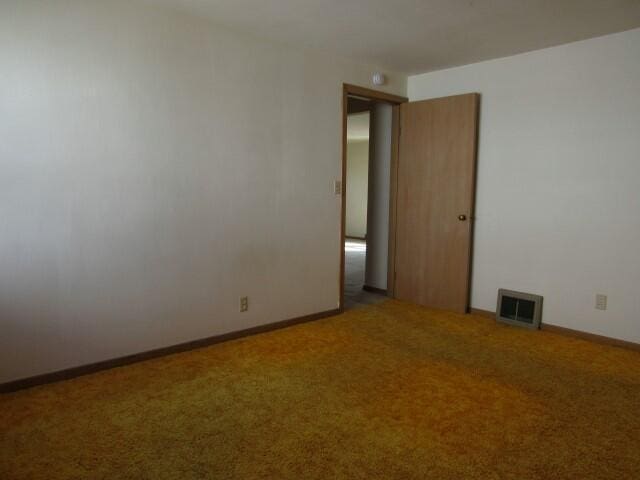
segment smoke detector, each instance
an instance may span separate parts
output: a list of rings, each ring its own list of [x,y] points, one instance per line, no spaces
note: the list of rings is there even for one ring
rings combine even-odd
[[[372,76],[372,83],[377,86],[384,85],[386,81],[385,75],[379,72],[375,72]]]

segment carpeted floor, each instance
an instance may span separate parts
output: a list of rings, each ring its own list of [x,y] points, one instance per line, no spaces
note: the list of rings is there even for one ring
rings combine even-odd
[[[4,480],[33,479],[407,479],[640,479],[640,352],[599,345],[546,332],[533,332],[499,325],[489,319],[433,311],[394,301],[350,311],[344,315],[7,395],[0,395],[0,478]]]

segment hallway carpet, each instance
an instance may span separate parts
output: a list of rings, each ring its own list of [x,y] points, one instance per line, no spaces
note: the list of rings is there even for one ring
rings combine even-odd
[[[339,316],[11,394],[0,395],[0,478],[4,480],[33,479],[404,479],[640,479],[640,353],[591,343],[547,332],[535,332],[499,325],[489,319],[434,311],[393,301],[354,310]]]
[[[350,309],[372,304],[379,303],[388,298],[384,295],[364,290],[366,261],[366,241],[355,239],[345,239],[345,245],[344,300],[346,309]]]

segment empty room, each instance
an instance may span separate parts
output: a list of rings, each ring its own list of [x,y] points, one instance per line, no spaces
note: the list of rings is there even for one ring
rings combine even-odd
[[[0,479],[247,479],[640,479],[640,2],[636,0],[351,0],[0,0]]]

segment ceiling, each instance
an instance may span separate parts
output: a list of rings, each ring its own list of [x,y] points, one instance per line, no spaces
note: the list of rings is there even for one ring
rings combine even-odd
[[[369,139],[369,112],[363,112],[365,113],[352,114],[348,116],[347,123],[347,141],[363,141]]]
[[[211,18],[216,24],[266,40],[330,53],[392,71],[407,73],[419,73],[501,57],[630,29],[640,27],[640,0],[308,0],[146,0],[155,4],[164,4]]]

